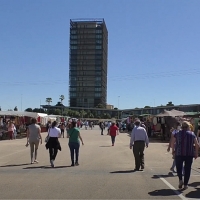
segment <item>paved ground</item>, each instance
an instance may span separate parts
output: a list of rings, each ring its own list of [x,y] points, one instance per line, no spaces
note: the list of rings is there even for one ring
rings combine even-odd
[[[176,190],[178,182],[178,178],[173,174],[168,172],[172,162],[171,155],[166,152],[167,144],[152,142],[149,147],[145,152],[146,164],[145,172],[134,172],[134,161],[132,151],[128,148],[129,138],[127,134],[123,133],[118,136],[114,147],[111,146],[110,137],[105,135],[101,136],[97,126],[94,130],[81,130],[85,145],[80,148],[80,166],[76,167],[70,167],[70,161],[69,150],[67,145],[68,139],[64,138],[60,139],[63,149],[58,154],[55,164],[55,168],[50,168],[48,151],[46,151],[44,143],[39,147],[38,158],[39,164],[30,165],[29,148],[25,147],[26,140],[22,139],[11,141],[0,141],[0,198],[3,199],[186,199],[190,198],[195,199],[200,199],[200,158],[194,162],[193,166],[192,175],[190,181],[190,186],[186,191],[180,192]],[[43,133],[45,139],[46,133]]]

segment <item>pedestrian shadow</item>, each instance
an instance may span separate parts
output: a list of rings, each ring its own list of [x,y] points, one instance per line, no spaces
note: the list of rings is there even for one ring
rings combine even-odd
[[[177,190],[167,189],[159,189],[161,190],[157,190],[150,192],[148,192],[149,195],[154,196],[177,196],[176,192],[177,194]]]
[[[108,146],[98,146],[101,147],[113,147],[110,145]]]
[[[120,174],[133,173],[137,171],[135,170],[126,170],[122,171],[114,171],[109,173],[114,174],[118,174],[119,173]]]
[[[22,169],[27,169],[25,170],[30,169],[58,169],[61,168],[59,169],[63,168],[67,168],[72,166],[56,166],[53,168],[50,166],[38,166],[36,167],[26,167]]]
[[[192,187],[196,187],[200,186],[200,182],[194,182],[190,184],[187,184]]]
[[[196,191],[192,191],[185,195],[185,197],[192,199],[192,198],[195,199],[200,199],[200,188],[196,188],[195,187]]]
[[[23,164],[13,164],[1,166],[0,167],[13,167],[22,166],[31,165],[31,163],[27,163]]]
[[[154,175],[150,178],[155,179],[159,179],[161,176],[161,178],[174,177],[174,174],[171,172],[167,173],[169,174],[161,175]]]

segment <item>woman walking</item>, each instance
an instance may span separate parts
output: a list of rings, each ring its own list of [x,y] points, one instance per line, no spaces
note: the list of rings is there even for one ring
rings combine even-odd
[[[61,132],[61,137],[62,135],[64,139],[64,132],[65,126],[63,122],[60,126]]]
[[[112,146],[114,146],[115,140],[116,135],[120,134],[118,133],[118,129],[119,130],[115,123],[116,122],[112,122],[112,124],[109,129],[109,135],[111,136]]]
[[[179,180],[179,188],[180,190],[183,186],[184,184],[184,189],[187,189],[190,176],[192,163],[194,158],[196,159],[198,156],[198,151],[199,147],[197,139],[194,133],[190,131],[189,123],[185,121],[185,122],[182,123],[182,130],[176,133],[172,139],[172,144],[171,142],[172,148],[172,154],[175,155],[176,165],[177,173]],[[184,178],[184,182],[182,179],[182,174],[183,162],[185,167],[184,168],[185,173]],[[195,144],[195,149],[194,147]]]
[[[9,121],[7,128],[8,128],[9,139],[12,140],[14,135],[14,127],[15,127],[13,123],[11,122],[13,121]]]
[[[31,125],[28,126],[27,133],[27,147],[29,143],[30,145],[30,150],[31,160],[31,164],[36,163],[38,163],[37,158],[37,152],[39,144],[39,142],[40,140],[42,145],[42,141],[41,130],[40,126],[36,124],[37,122],[36,118],[32,118],[31,121]],[[35,152],[34,158],[33,160],[33,155]]]
[[[69,145],[71,157],[71,166],[76,166],[74,165],[78,166],[79,164],[78,160],[79,156],[80,141],[78,140],[80,139],[82,143],[82,145],[84,145],[83,140],[80,134],[80,132],[78,128],[76,128],[76,123],[74,120],[71,124],[71,126],[69,130],[68,131],[67,137],[69,138],[69,143],[68,143]],[[75,153],[75,164],[74,161],[74,151]]]
[[[58,151],[59,149],[61,152],[61,148],[60,143],[58,139],[59,138],[61,137],[61,132],[60,128],[55,127],[57,126],[57,122],[55,120],[52,124],[51,128],[49,130],[48,136],[49,138],[46,145],[46,148],[49,149],[49,154],[51,167],[54,167],[54,162],[56,158]]]
[[[171,147],[171,143],[172,139],[176,133],[177,133],[181,130],[181,126],[180,122],[177,122],[174,130],[173,128],[172,131],[170,140],[167,151],[169,152]],[[173,161],[172,165],[170,169],[170,171],[175,172],[175,168],[176,164],[175,158],[173,155]]]
[[[100,121],[99,126],[101,130],[101,135],[103,135],[104,127],[104,125],[102,121],[101,123]]]

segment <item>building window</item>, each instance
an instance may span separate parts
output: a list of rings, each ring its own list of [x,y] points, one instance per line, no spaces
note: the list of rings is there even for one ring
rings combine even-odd
[[[97,60],[96,59],[95,64],[100,65],[102,65],[102,61],[101,60]]]
[[[70,70],[75,70],[78,69],[74,66],[70,66]]]
[[[77,40],[72,40],[71,39],[70,44],[77,44]]]
[[[71,60],[70,64],[73,65],[77,65],[77,61]]]
[[[71,35],[71,39],[77,39],[77,35]]]
[[[102,46],[100,45],[96,45],[96,49],[102,49]]]
[[[101,37],[102,39],[102,35],[96,35],[96,38],[100,39]]]
[[[73,76],[72,77],[71,75],[70,80],[75,81],[77,80],[77,78]]]
[[[75,87],[71,87],[70,90],[71,91],[76,91],[76,88]]]
[[[72,86],[76,86],[76,81],[72,81],[71,79],[70,84]]]
[[[101,97],[101,93],[95,93],[95,97]]]
[[[72,97],[76,97],[76,93],[70,93],[71,98]]]
[[[97,81],[101,81],[101,77],[95,77],[96,82]]]
[[[73,45],[71,45],[70,48],[73,49],[77,49],[77,46]]]
[[[96,55],[95,58],[98,59],[102,59],[102,55]]]
[[[101,66],[95,66],[95,70],[101,70]]]
[[[100,76],[101,75],[101,71],[96,71],[95,74],[96,76]]]
[[[101,86],[101,82],[100,81],[96,81],[95,84],[95,86]]]
[[[103,90],[100,88],[95,88],[95,92],[101,92]]]
[[[102,33],[102,30],[96,30],[96,33]]]
[[[76,34],[77,33],[76,30],[71,30],[71,34]]]
[[[96,40],[97,45],[98,44],[102,44],[102,40]]]

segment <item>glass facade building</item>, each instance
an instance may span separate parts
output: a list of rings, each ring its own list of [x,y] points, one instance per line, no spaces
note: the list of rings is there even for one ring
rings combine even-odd
[[[69,103],[70,107],[84,107],[88,108],[95,107],[99,104],[106,105],[107,101],[107,65],[108,43],[108,33],[104,19],[84,19],[80,20],[70,20],[70,52],[69,75]]]

